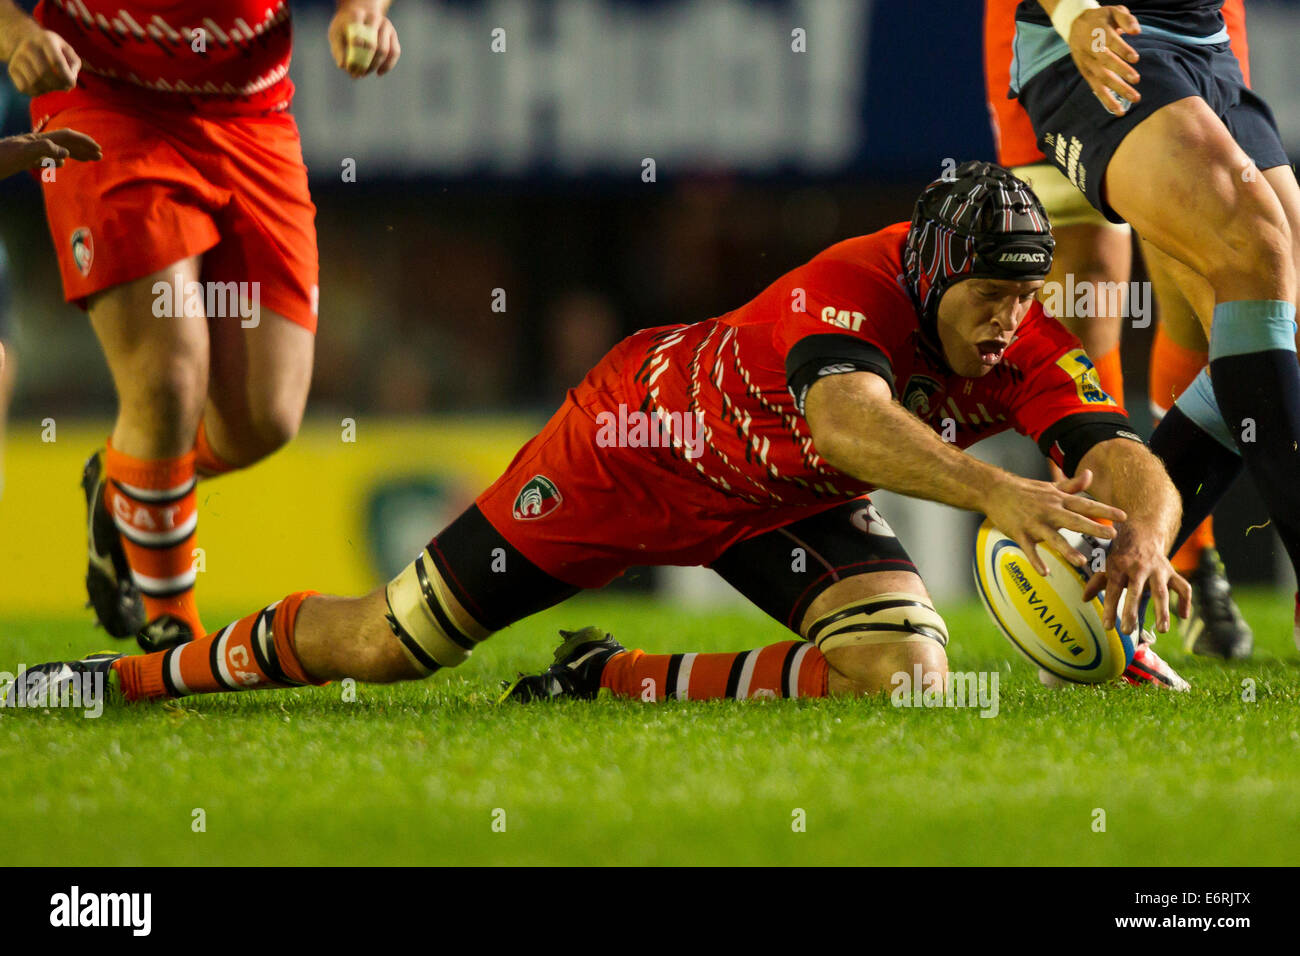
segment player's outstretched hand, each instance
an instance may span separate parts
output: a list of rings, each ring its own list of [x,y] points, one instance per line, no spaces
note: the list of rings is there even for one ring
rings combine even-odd
[[[1114,538],[1115,530],[1099,521],[1123,522],[1127,516],[1123,510],[1080,495],[1092,482],[1092,473],[1085,469],[1073,478],[1055,484],[1014,476],[997,483],[985,492],[984,512],[996,527],[1018,544],[1040,574],[1046,575],[1050,572],[1034,547],[1039,543],[1047,544],[1076,567],[1086,566],[1088,558],[1069,544],[1059,531],[1067,529],[1105,539]]]
[[[24,134],[0,139],[0,179],[42,164],[46,160],[52,160],[55,166],[61,167],[67,159],[82,161],[94,161],[102,158],[102,151],[97,142],[87,135],[71,129],[60,129],[49,132]]]
[[[1094,574],[1085,588],[1083,597],[1088,602],[1105,588],[1103,623],[1106,628],[1113,627],[1119,616],[1122,631],[1133,634],[1139,623],[1137,618],[1139,603],[1144,592],[1149,586],[1154,603],[1156,631],[1163,633],[1169,630],[1170,623],[1169,594],[1171,588],[1179,597],[1178,614],[1186,619],[1191,609],[1191,588],[1189,582],[1176,572],[1166,556],[1159,536],[1126,523],[1120,530],[1105,559],[1105,569]],[[1120,596],[1127,588],[1127,594],[1121,616],[1118,608]]]
[[[33,97],[46,92],[73,89],[82,63],[71,45],[55,32],[41,29],[32,23],[32,29],[15,45],[8,67],[9,76],[20,93]]]
[[[395,28],[385,14],[388,5],[386,0],[340,0],[328,32],[330,47],[337,65],[356,79],[371,73],[382,76],[394,68],[400,56],[401,50]]]
[[[1069,47],[1074,62],[1080,73],[1107,111],[1113,115],[1123,115],[1127,108],[1119,98],[1135,103],[1141,99],[1134,85],[1141,79],[1133,64],[1139,60],[1137,52],[1122,38],[1122,34],[1139,34],[1141,30],[1138,20],[1125,6],[1113,5],[1085,10],[1076,17],[1069,29]]]

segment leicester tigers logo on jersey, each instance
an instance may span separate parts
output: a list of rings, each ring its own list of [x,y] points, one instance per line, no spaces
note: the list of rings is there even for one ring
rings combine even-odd
[[[543,517],[555,511],[563,501],[562,496],[554,483],[544,476],[538,475],[529,480],[519,492],[513,504],[513,517],[517,520],[530,520]]]
[[[80,273],[84,276],[88,276],[93,260],[93,240],[89,229],[85,227],[80,227],[73,232],[70,240],[74,261]]]
[[[928,419],[932,411],[931,398],[943,389],[942,383],[928,376],[916,374],[909,378],[902,394],[901,403],[905,408],[917,417],[923,420]]]

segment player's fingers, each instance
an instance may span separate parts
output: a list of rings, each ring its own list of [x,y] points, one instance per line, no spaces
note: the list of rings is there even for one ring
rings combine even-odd
[[[1118,611],[1120,596],[1124,589],[1122,574],[1108,572],[1107,577],[1104,603],[1103,608],[1103,626],[1108,629],[1114,627]]]
[[[1155,628],[1158,633],[1166,633],[1170,626],[1169,591],[1165,581],[1158,573],[1152,576],[1149,581],[1155,614]]]
[[[1087,557],[1075,548],[1058,532],[1053,532],[1047,539],[1055,551],[1066,560],[1076,567],[1083,568],[1087,563]]]
[[[52,131],[42,135],[47,139],[65,148],[72,158],[81,161],[92,161],[102,158],[102,150],[98,143],[91,137],[74,129],[66,128]]]
[[[1132,82],[1136,82],[1137,73],[1130,65],[1137,62],[1138,55],[1135,49],[1123,39],[1118,30],[1112,27],[1107,29],[1106,34],[1107,49],[1123,61],[1126,67],[1133,72]]]
[[[1185,619],[1189,617],[1191,609],[1192,592],[1190,584],[1181,574],[1175,573],[1170,579],[1170,583],[1179,598],[1178,614]]]
[[[1068,495],[1063,498],[1061,504],[1067,511],[1087,517],[1122,523],[1127,520],[1127,514],[1121,508],[1090,498],[1086,498],[1079,495]]]
[[[1055,526],[1061,529],[1073,531],[1080,534],[1086,534],[1102,540],[1109,540],[1115,537],[1116,533],[1113,527],[1076,514],[1069,511],[1058,512],[1058,518],[1054,521]]]
[[[69,151],[58,143],[54,142],[43,136],[34,136],[27,148],[27,152],[30,157],[30,161],[33,166],[45,159],[59,160],[58,165],[62,165],[62,160],[69,156]]]
[[[389,26],[388,21],[384,20],[379,23],[376,29],[376,35],[374,49],[371,60],[363,75],[378,71],[379,67],[386,62],[391,50],[392,33],[384,28]]]
[[[55,45],[41,49],[41,68],[44,84],[48,90],[64,90],[71,89],[75,84],[75,76],[62,54],[62,50]]]
[[[1116,47],[1124,42],[1114,33],[1114,45],[1108,42],[1105,52],[1100,54],[1098,66],[1111,71],[1121,79],[1131,84],[1140,82],[1140,75]]]
[[[1137,34],[1141,32],[1140,22],[1129,10],[1126,6],[1119,5],[1112,7],[1112,23],[1124,33]]]
[[[328,39],[332,56],[336,64],[340,69],[344,66],[346,50],[346,43],[342,24],[337,23],[332,25],[328,35]]]
[[[70,88],[75,84],[82,62],[73,47],[65,42],[61,42],[58,48],[58,53],[64,68],[66,78]]]
[[[1130,634],[1135,633],[1138,627],[1138,609],[1148,582],[1146,574],[1142,573],[1129,578],[1125,597],[1121,622],[1123,631]]]
[[[1094,573],[1085,586],[1082,597],[1084,602],[1089,602],[1106,587],[1107,575],[1105,571],[1100,571]]]
[[[1125,111],[1116,96],[1108,87],[1104,81],[1095,74],[1089,74],[1087,78],[1090,87],[1108,113],[1118,116],[1122,115]]]
[[[1140,101],[1140,94],[1134,87],[1111,68],[1102,66],[1101,71],[1103,84],[1115,94],[1122,97],[1132,103]],[[1111,53],[1111,62],[1117,64],[1122,63]]]
[[[1016,542],[1025,554],[1034,569],[1043,576],[1050,576],[1050,570],[1037,551],[1036,541],[1033,535],[1028,532],[1024,532],[1015,537]]]
[[[400,42],[394,26],[386,19],[380,29],[380,36],[381,44],[386,44],[383,58],[376,57],[377,63],[375,70],[377,76],[385,75],[394,68],[401,54]]]
[[[1079,472],[1072,478],[1068,478],[1052,462],[1053,476],[1060,475],[1054,482],[1058,489],[1068,494],[1076,494],[1086,490],[1092,482],[1092,473],[1087,468]]]

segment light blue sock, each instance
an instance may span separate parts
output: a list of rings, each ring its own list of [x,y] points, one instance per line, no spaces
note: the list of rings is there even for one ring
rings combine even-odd
[[[1295,351],[1296,311],[1293,303],[1280,300],[1244,300],[1219,303],[1214,307],[1209,348],[1209,360],[1272,350]]]

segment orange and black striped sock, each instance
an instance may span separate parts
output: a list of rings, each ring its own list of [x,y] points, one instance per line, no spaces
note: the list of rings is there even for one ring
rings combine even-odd
[[[292,594],[204,638],[163,651],[121,658],[112,665],[120,677],[124,696],[129,700],[184,696],[195,694],[297,686],[326,683],[313,679],[304,669],[296,656],[294,634],[298,611],[304,599],[318,592],[306,591]]]
[[[819,650],[809,642],[792,640],[745,652],[736,653],[649,655],[637,649],[616,654],[604,665],[600,687],[608,689],[616,696],[655,701],[668,697],[685,700],[748,699],[763,697],[827,697],[828,664]]]
[[[196,474],[201,478],[210,478],[236,470],[240,467],[227,461],[215,452],[208,439],[205,423],[201,420],[197,431],[194,449]]]
[[[105,501],[119,531],[134,582],[140,590],[149,621],[168,613],[186,622],[195,636],[205,634],[193,592],[196,576],[193,554],[197,521],[196,481],[193,451],[173,459],[147,460],[134,458],[115,449],[110,441],[107,447]]]

